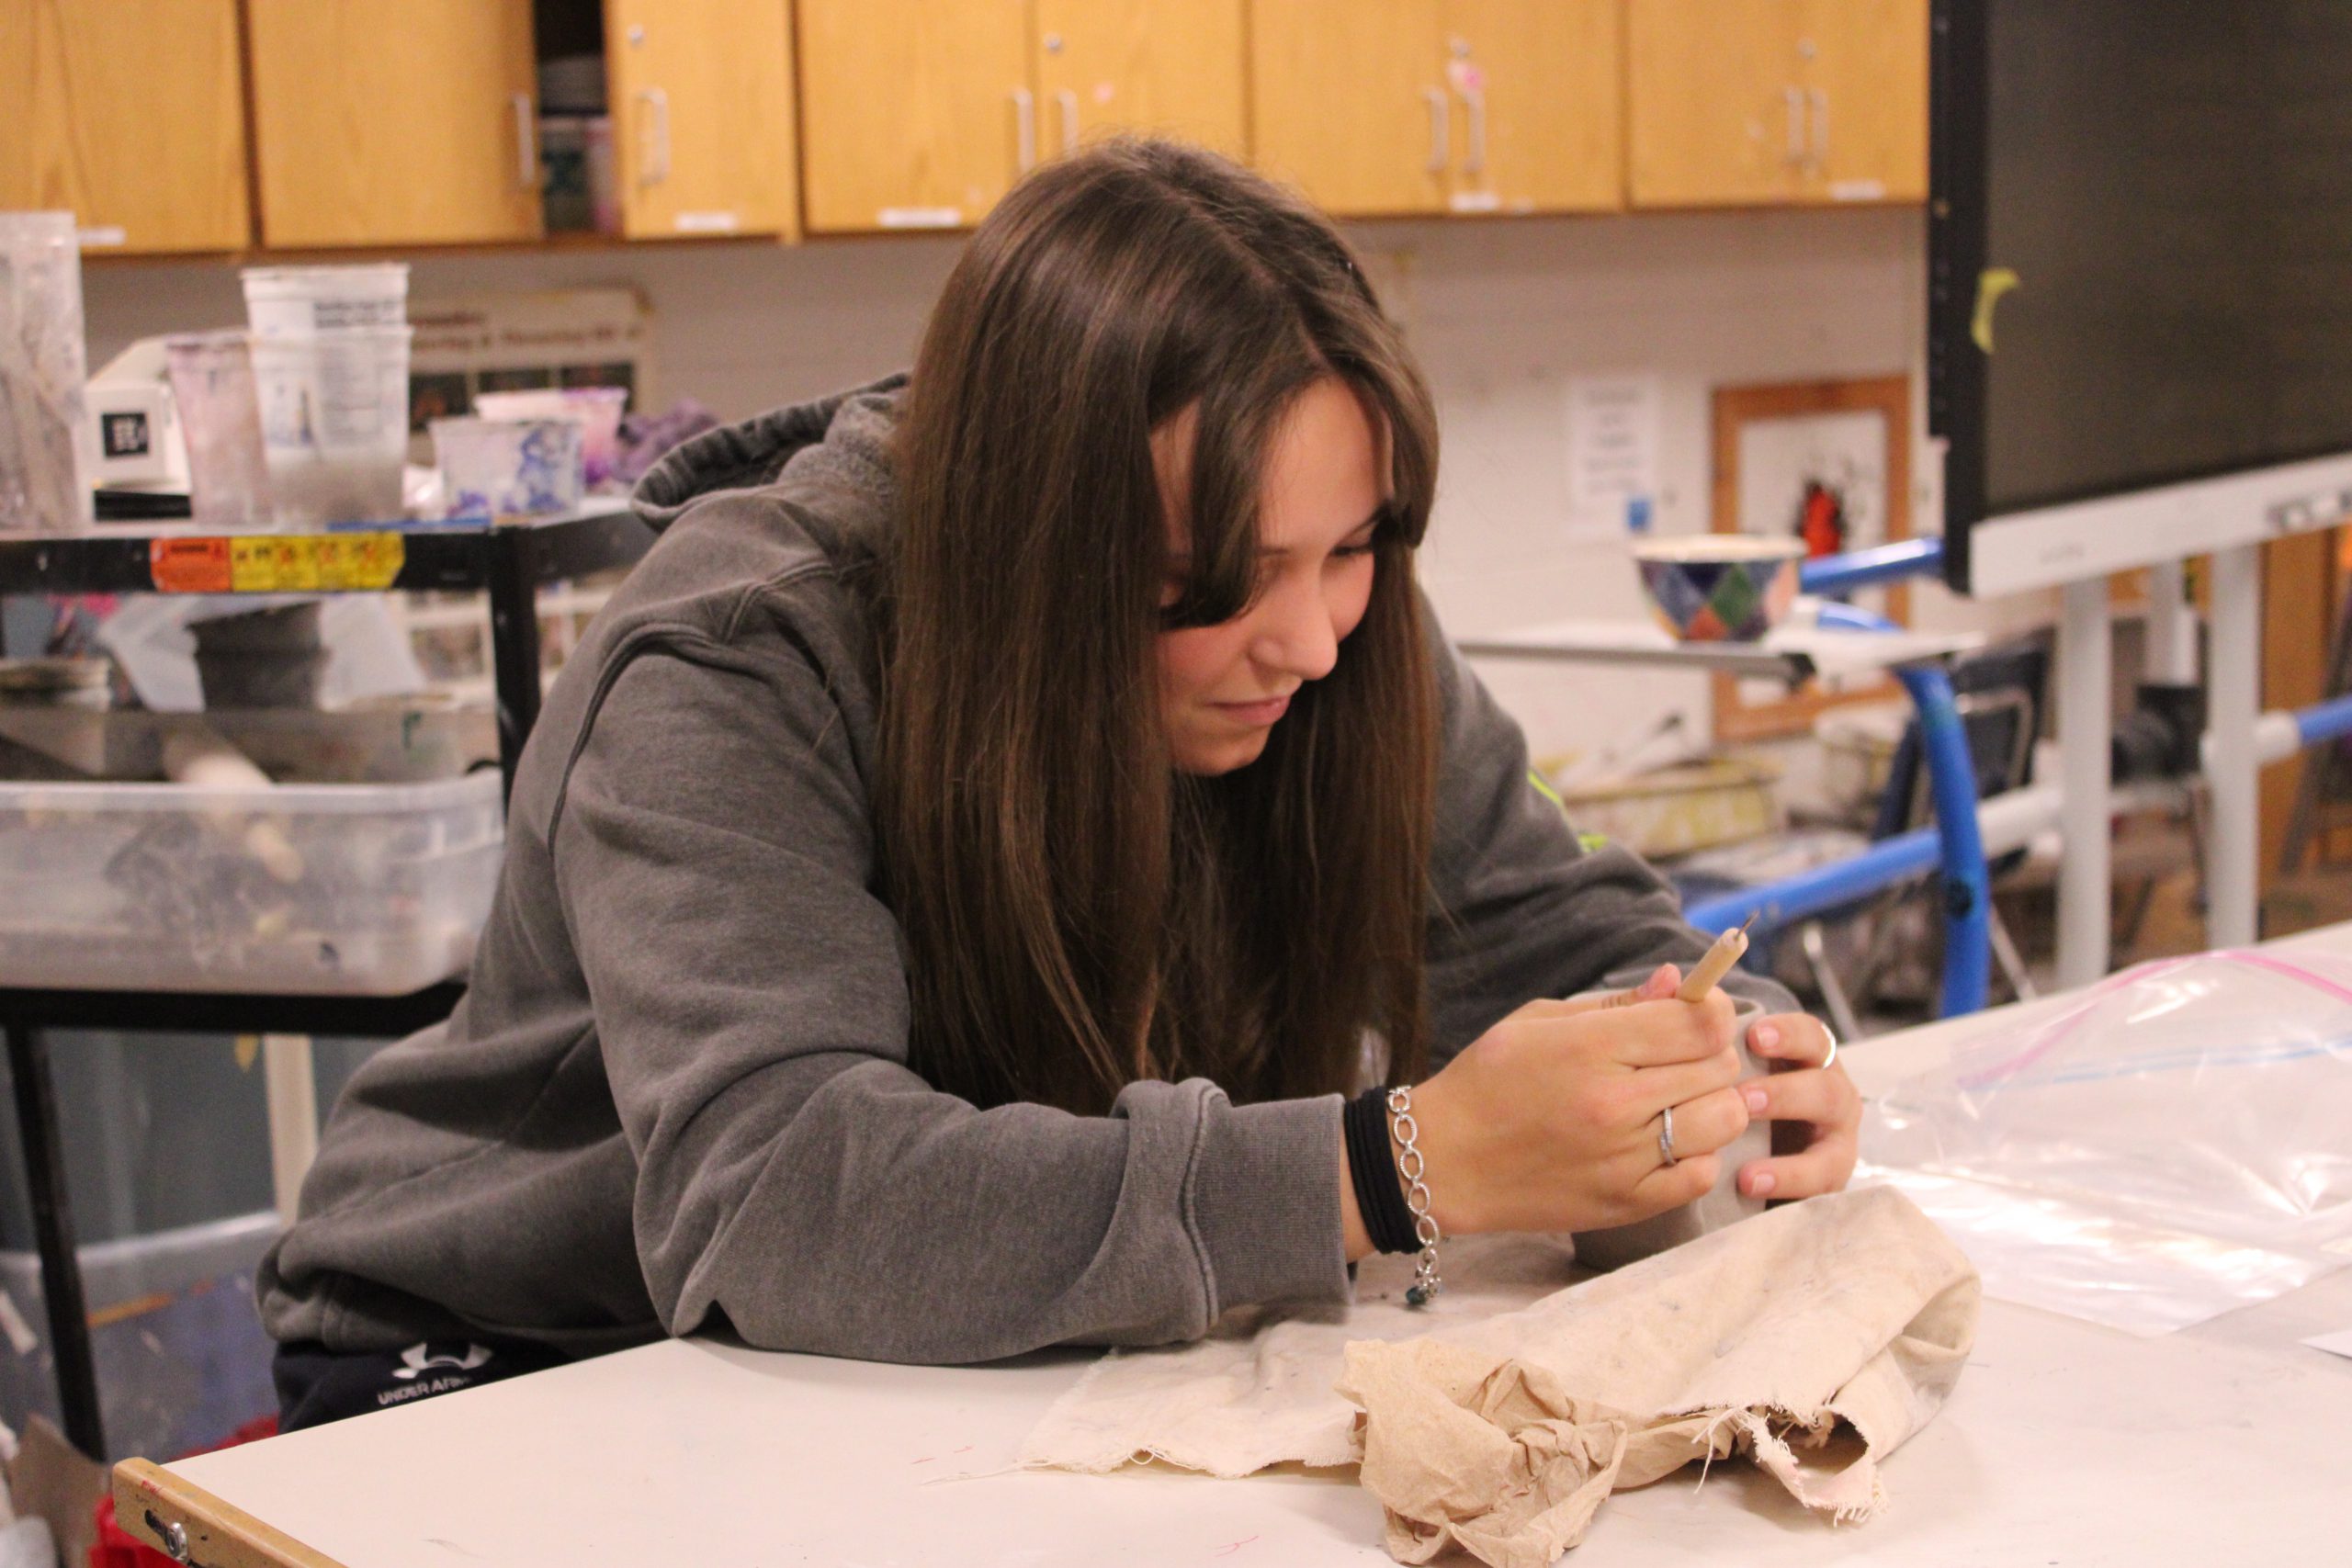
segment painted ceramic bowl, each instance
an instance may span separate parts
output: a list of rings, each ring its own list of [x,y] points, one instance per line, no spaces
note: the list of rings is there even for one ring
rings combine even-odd
[[[1678,639],[1691,641],[1752,641],[1762,637],[1785,614],[1797,592],[1799,563],[1806,552],[1803,540],[1712,533],[1642,541],[1633,547],[1645,591],[1661,623]]]

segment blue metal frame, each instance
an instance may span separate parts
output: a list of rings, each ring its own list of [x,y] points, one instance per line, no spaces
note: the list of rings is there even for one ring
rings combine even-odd
[[[1852,858],[1774,883],[1700,902],[1685,911],[1691,923],[1708,930],[1736,925],[1753,917],[1767,931],[1844,905],[1930,868],[1941,871],[1946,952],[1940,1012],[1949,1017],[1979,1010],[1986,1004],[1990,967],[1989,879],[1977,813],[1978,797],[1973,761],[1948,672],[1938,664],[1896,669],[1917,713],[1936,825],[1880,841]],[[1800,581],[1809,592],[1836,592],[1939,570],[1940,540],[1915,541],[1807,563]],[[1896,630],[1885,618],[1835,602],[1820,605],[1820,625],[1860,630]],[[2346,728],[2352,732],[2352,711],[2346,711]]]
[[[2301,743],[2307,747],[2352,734],[2352,694],[2331,699],[2296,712],[2295,717]]]
[[[1940,537],[1905,541],[1801,562],[1799,572],[1800,591],[1809,594],[1826,596],[1917,576],[1934,576],[1941,573],[1945,548]]]
[[[1946,959],[1940,1011],[1949,1018],[1985,1006],[1990,964],[1989,886],[1973,764],[1948,673],[1939,665],[1896,670],[1918,714],[1935,818],[1935,825],[1879,840],[1854,856],[1771,883],[1695,902],[1684,911],[1691,924],[1713,931],[1750,920],[1767,931],[1843,907],[1903,880],[1939,869],[1945,897]],[[1831,595],[1943,570],[1943,541],[1927,538],[1808,561],[1800,568],[1800,586],[1808,594]],[[2352,694],[2326,700],[2292,714],[2304,748],[2352,736]],[[1834,601],[1820,605],[1820,625],[1860,630],[1894,630],[1886,619]]]

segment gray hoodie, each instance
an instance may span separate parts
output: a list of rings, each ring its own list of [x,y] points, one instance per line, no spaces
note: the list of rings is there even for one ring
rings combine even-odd
[[[984,1111],[933,1089],[906,1066],[910,1007],[897,927],[878,881],[870,810],[879,682],[867,587],[894,500],[888,445],[903,376],[695,438],[645,477],[636,504],[660,535],[558,679],[519,766],[501,885],[454,1016],[370,1059],[335,1107],[293,1226],[262,1266],[258,1293],[272,1335],[355,1352],[472,1333],[516,1336],[581,1353],[728,1325],[756,1346],[898,1360],[962,1363],[1059,1343],[1145,1344],[1198,1337],[1227,1308],[1261,1302],[1344,1298],[1340,1096],[1238,1106],[1206,1080],[1133,1084],[1103,1117],[1017,1104]],[[1522,735],[1449,648],[1440,651],[1443,737],[1427,964],[1439,1064],[1524,1001],[1618,982],[1704,951],[1657,875],[1621,849],[1586,849],[1531,782]]]

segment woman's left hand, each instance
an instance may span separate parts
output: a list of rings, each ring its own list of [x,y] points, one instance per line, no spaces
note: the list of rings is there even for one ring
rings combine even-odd
[[[1793,1200],[1838,1190],[1845,1187],[1856,1166],[1861,1100],[1841,1066],[1827,1064],[1833,1053],[1831,1033],[1822,1022],[1800,1012],[1764,1017],[1750,1028],[1747,1043],[1754,1056],[1781,1069],[1740,1085],[1753,1122],[1768,1120],[1810,1123],[1812,1139],[1803,1153],[1752,1161],[1738,1171],[1737,1189],[1748,1197]]]

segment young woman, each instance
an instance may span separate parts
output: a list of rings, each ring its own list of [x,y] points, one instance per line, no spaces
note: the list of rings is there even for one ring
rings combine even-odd
[[[1812,1147],[1741,1171],[1745,1190],[1795,1198],[1839,1187],[1851,1169],[1857,1102],[1815,1022],[1784,1010],[1750,1031],[1752,1049],[1797,1069],[1739,1085],[1728,1000],[1674,1001],[1672,967],[1704,951],[1657,875],[1622,850],[1583,846],[1530,778],[1522,737],[1441,637],[1412,576],[1438,468],[1427,389],[1339,235],[1297,199],[1212,154],[1134,142],[1057,162],[1019,186],[978,230],[938,300],[911,374],[698,438],[646,478],[637,504],[662,534],[557,683],[521,765],[501,888],[455,1016],[371,1060],[337,1107],[295,1224],[260,1281],[290,1427],[656,1337],[728,1328],[757,1346],[912,1361],[978,1361],[1056,1343],[1141,1344],[1193,1337],[1237,1304],[1344,1297],[1350,1263],[1396,1233],[1396,1152],[1377,1098],[1343,1116],[1343,1096],[1383,1082],[1411,1088],[1430,1213],[1443,1231],[1602,1229],[1692,1201],[1719,1179],[1718,1151],[1758,1115],[1815,1123]],[[1604,1009],[1545,999],[1639,983],[1647,1001]]]

